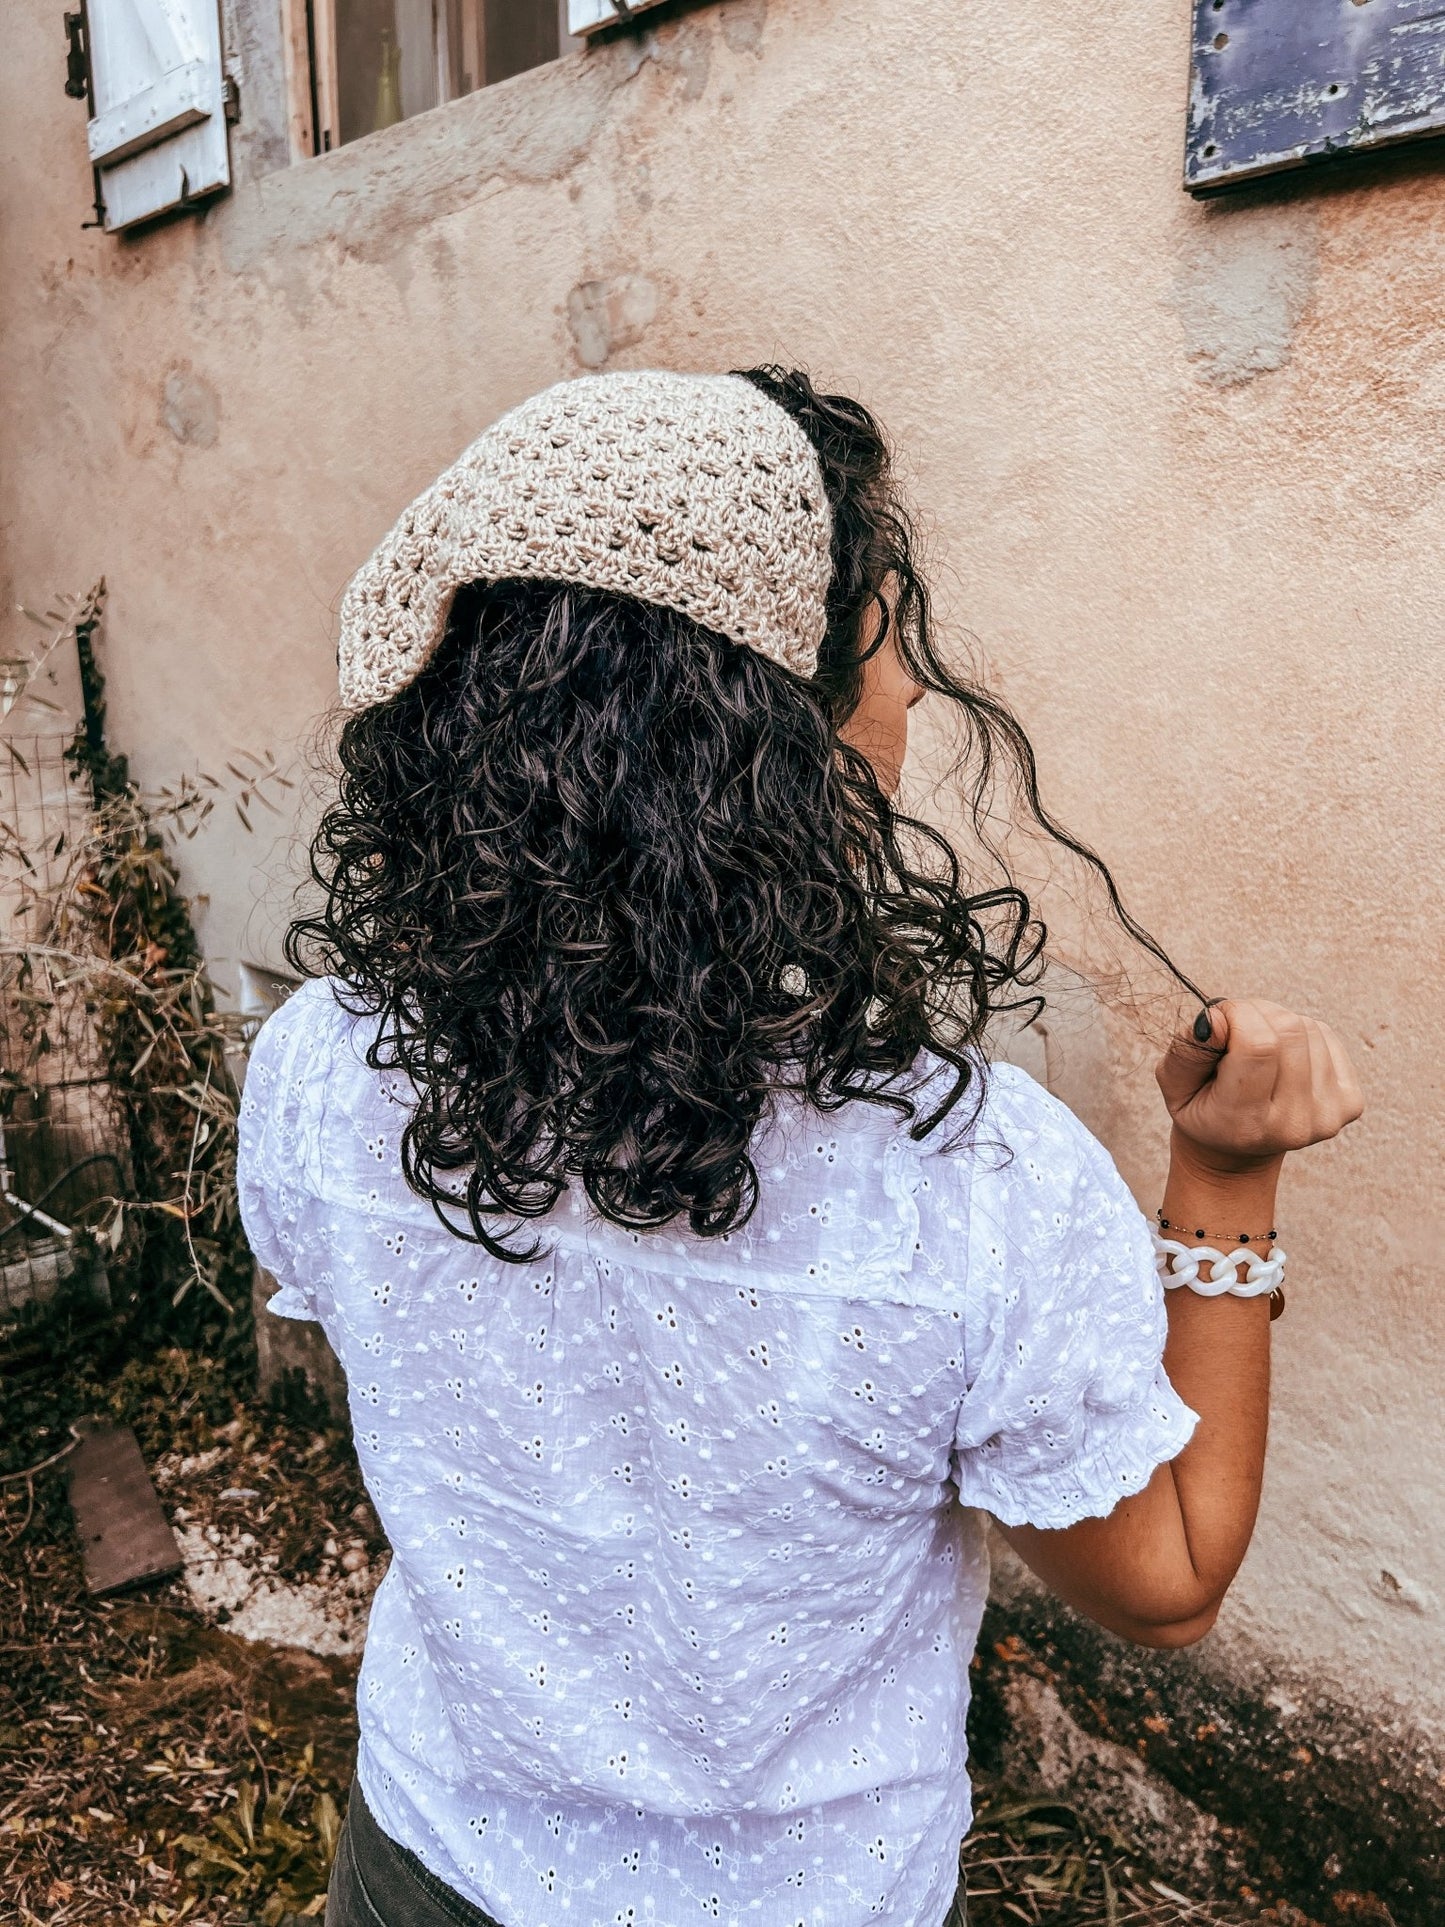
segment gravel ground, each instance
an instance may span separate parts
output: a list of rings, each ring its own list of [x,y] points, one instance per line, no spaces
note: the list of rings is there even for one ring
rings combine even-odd
[[[60,1389],[33,1372],[6,1385],[5,1464],[26,1465],[56,1449],[77,1410],[104,1410],[133,1425],[187,1559],[186,1574],[169,1585],[111,1602],[87,1598],[59,1472],[0,1488],[0,1917],[28,1927],[286,1927],[318,1918],[355,1752],[353,1689],[367,1605],[387,1558],[345,1434],[293,1402],[290,1413],[245,1395],[216,1363],[172,1350],[109,1377],[72,1373]],[[1227,1904],[1192,1899],[1059,1805],[983,1780],[979,1823],[965,1846],[973,1927],[1194,1927],[1240,1920]],[[1283,1905],[1249,1915],[1285,1927],[1314,1927],[1301,1912]]]

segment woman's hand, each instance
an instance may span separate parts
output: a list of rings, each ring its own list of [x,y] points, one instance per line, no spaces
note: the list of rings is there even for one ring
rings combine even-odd
[[[1203,1170],[1225,1173],[1251,1171],[1281,1158],[1286,1153],[1333,1137],[1362,1114],[1363,1100],[1351,1063],[1338,1037],[1327,1026],[1275,1004],[1256,1000],[1227,1000],[1208,1009],[1211,1033],[1207,1044],[1192,1033],[1176,1037],[1156,1068],[1156,1078],[1175,1128],[1178,1149]]]

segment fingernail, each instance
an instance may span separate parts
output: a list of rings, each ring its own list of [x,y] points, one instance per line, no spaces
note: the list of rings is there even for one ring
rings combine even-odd
[[[1193,1025],[1193,1035],[1200,1044],[1208,1044],[1212,1038],[1213,1027],[1210,1012],[1206,1009],[1202,1009],[1196,1018]]]

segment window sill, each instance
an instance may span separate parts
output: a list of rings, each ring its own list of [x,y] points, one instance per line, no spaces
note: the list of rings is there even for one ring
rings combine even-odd
[[[495,184],[545,184],[565,180],[586,158],[619,93],[651,56],[631,37],[590,46],[323,153],[249,181],[213,208],[207,220],[229,271],[241,275],[264,274],[277,256],[326,247],[379,259],[410,245],[419,229],[475,201]]]

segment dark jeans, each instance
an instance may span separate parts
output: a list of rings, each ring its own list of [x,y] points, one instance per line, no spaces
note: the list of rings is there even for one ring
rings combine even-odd
[[[323,1927],[498,1927],[494,1921],[431,1873],[415,1855],[383,1833],[367,1809],[358,1786],[353,1786],[332,1872]],[[962,1879],[944,1927],[967,1927],[967,1903]]]
[[[330,1879],[323,1927],[497,1927],[497,1923],[428,1870],[416,1856],[383,1832],[366,1807],[359,1786],[353,1785]]]

